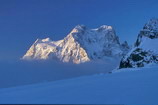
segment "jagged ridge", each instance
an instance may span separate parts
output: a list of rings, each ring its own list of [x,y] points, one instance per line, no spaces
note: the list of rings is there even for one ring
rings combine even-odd
[[[140,32],[137,39],[135,45],[134,43],[134,48],[121,60],[120,64],[120,68],[125,68],[138,67],[142,67],[148,64],[157,63],[158,63],[158,46],[157,48],[158,42],[158,19],[152,19],[147,23],[145,24],[143,28]]]

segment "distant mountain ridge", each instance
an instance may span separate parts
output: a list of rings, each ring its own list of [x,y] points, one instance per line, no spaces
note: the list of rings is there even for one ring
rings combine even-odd
[[[55,59],[59,60],[63,62],[72,62],[77,64],[99,59],[104,60],[107,58],[113,58],[117,57],[120,58],[124,55],[129,51],[129,47],[127,42],[125,42],[122,44],[121,45],[119,39],[114,30],[111,26],[104,25],[99,27],[100,28],[92,29],[88,29],[86,26],[82,25],[78,25],[62,40],[56,41],[52,41],[52,40],[48,38],[44,39],[37,39],[27,52],[23,57],[23,59],[27,60],[31,60],[35,59],[37,60],[42,59],[46,60],[47,59]]]

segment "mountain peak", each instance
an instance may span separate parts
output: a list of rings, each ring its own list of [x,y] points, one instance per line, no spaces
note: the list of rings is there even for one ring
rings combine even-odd
[[[143,41],[144,39],[145,41],[145,38],[155,39],[158,38],[158,19],[154,18],[151,19],[145,24],[143,28],[140,32],[136,41],[135,46],[138,47]]]
[[[112,26],[104,25],[103,25],[98,28],[99,29],[112,29]]]
[[[46,39],[42,39],[42,42],[48,42],[53,41],[49,38],[44,38]]]
[[[143,28],[143,31],[149,31],[154,32],[158,32],[158,19],[154,18],[151,19],[147,22]]]
[[[75,26],[75,29],[82,30],[82,29],[86,29],[86,26],[84,25],[79,25]]]
[[[49,58],[54,59],[58,59],[64,62],[82,63],[85,62],[92,60],[100,59],[104,60],[110,57],[111,58],[115,57],[118,58],[127,52],[128,48],[128,47],[127,43],[123,45],[120,44],[119,41],[118,37],[116,35],[114,30],[111,26],[103,25],[96,29],[87,29],[86,26],[82,25],[77,25],[63,40],[57,41],[51,41],[50,38],[39,40],[39,38],[35,45],[34,43],[31,47],[27,52],[23,58],[40,59],[47,59]]]
[[[151,18],[148,22],[148,24],[156,24],[154,23],[158,24],[158,18]]]
[[[70,37],[71,35],[71,38],[74,34],[78,33],[82,33],[81,34],[85,32],[86,28],[87,29],[85,25],[78,25],[74,27],[68,36]]]
[[[149,22],[148,21],[140,32],[137,38],[134,48],[123,58],[122,59],[120,64],[120,68],[124,68],[137,67],[142,67],[148,64],[157,63],[158,63],[158,46],[157,48],[158,42],[158,19],[150,19]]]

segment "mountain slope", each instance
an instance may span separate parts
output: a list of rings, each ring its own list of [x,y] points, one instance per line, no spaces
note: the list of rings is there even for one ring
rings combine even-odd
[[[137,39],[133,49],[122,59],[120,64],[120,68],[124,68],[137,67],[142,67],[148,64],[157,63],[158,63],[158,46],[157,48],[158,42],[158,19],[152,19],[147,23],[146,23],[142,30],[140,32]]]
[[[48,38],[41,40],[38,39],[31,47],[23,57],[23,59],[57,59],[64,62],[82,63],[85,62],[92,60],[102,59],[103,60],[114,57],[118,58],[123,55],[127,53],[129,49],[127,42],[120,44],[119,40],[115,33],[114,29],[110,26],[108,26],[104,25],[98,28],[94,29],[89,29],[86,27],[82,25],[77,25],[63,40],[57,41],[52,41]]]
[[[158,96],[158,88],[157,90],[158,84],[158,71],[158,67],[154,66],[156,67],[140,68],[136,70],[134,69],[123,69],[119,71],[118,72],[118,73],[107,74],[88,76],[77,78],[59,81],[54,82],[44,83],[18,87],[10,88],[0,89],[0,104],[157,104],[158,102],[157,98]]]

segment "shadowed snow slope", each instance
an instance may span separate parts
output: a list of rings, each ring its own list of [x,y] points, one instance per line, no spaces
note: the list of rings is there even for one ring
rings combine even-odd
[[[20,104],[32,103],[43,104],[41,103],[66,104],[110,104],[108,103],[115,104],[158,104],[158,99],[157,101],[158,93],[158,88],[157,90],[158,84],[158,71],[158,67],[154,66],[153,67],[134,69],[124,69],[114,73],[110,74],[106,74],[83,77],[72,79],[64,80],[53,82],[37,84],[26,86],[12,88],[0,89],[0,102],[1,104],[8,103],[15,103],[13,104],[22,103]]]
[[[121,44],[120,43],[118,38],[115,33],[114,29],[110,26],[104,25],[98,28],[94,29],[89,29],[86,27],[82,25],[78,25],[62,40],[56,41],[52,41],[48,38],[42,40],[38,39],[34,43],[23,57],[23,59],[28,59],[26,60],[34,59],[38,60],[39,59],[57,59],[64,62],[72,62],[77,64],[87,62],[93,60],[101,59],[107,61],[109,57],[112,58],[116,58],[116,57],[120,58],[120,57],[128,52],[129,48],[127,43]]]

